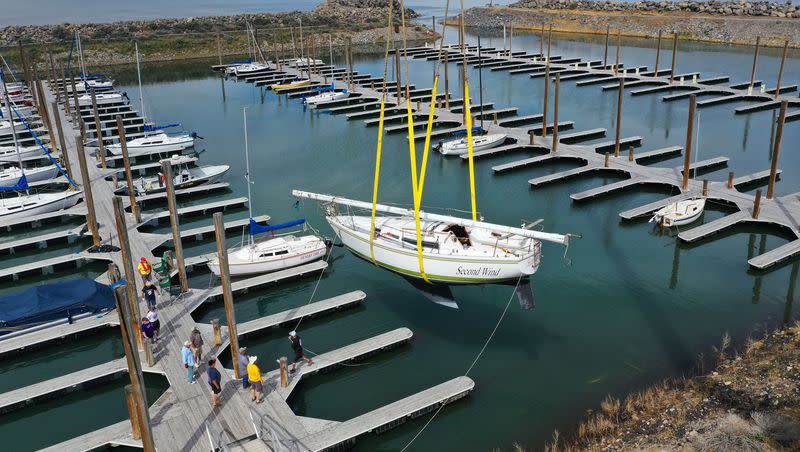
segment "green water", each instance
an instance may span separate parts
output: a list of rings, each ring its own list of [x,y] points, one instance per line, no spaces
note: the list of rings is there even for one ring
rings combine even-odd
[[[797,281],[798,263],[790,263],[763,274],[748,271],[747,258],[785,243],[789,237],[781,231],[742,226],[698,245],[686,246],[669,234],[659,234],[645,221],[622,223],[617,213],[670,195],[668,190],[636,190],[576,205],[568,195],[617,180],[612,177],[586,177],[531,190],[526,180],[572,167],[568,164],[545,165],[496,176],[490,166],[523,157],[520,153],[475,162],[479,209],[488,221],[512,224],[543,217],[546,230],[580,233],[564,260],[562,248],[546,244],[542,266],[532,280],[537,307],[533,312],[521,311],[514,300],[499,330],[470,374],[477,386],[473,395],[443,410],[416,441],[412,450],[474,450],[509,449],[515,441],[536,451],[554,430],[570,432],[585,411],[596,407],[607,394],[622,396],[662,378],[691,372],[700,354],[707,354],[727,331],[739,346],[747,336],[795,317],[798,309],[786,295]],[[224,103],[219,76],[199,69],[210,62],[144,66],[146,104],[160,122],[178,121],[202,135],[202,164],[229,164],[231,192],[215,194],[203,200],[245,195],[242,106],[248,107],[254,215],[269,214],[276,223],[304,216],[325,235],[331,234],[316,205],[307,201],[296,209],[289,190],[296,188],[369,200],[372,189],[376,130],[344,116],[303,110],[299,101],[279,98],[243,82],[226,82]],[[399,327],[410,327],[415,337],[408,346],[370,358],[362,365],[307,379],[289,402],[298,414],[342,421],[464,373],[485,342],[512,293],[507,286],[458,287],[454,290],[462,309],[452,310],[431,303],[399,278],[336,248],[331,267],[325,272],[314,300],[360,289],[369,295],[362,307],[303,322],[299,328],[309,351],[320,353]],[[774,111],[734,116],[734,104],[701,109],[700,160],[725,155],[731,158],[729,168],[704,175],[711,180],[725,180],[728,169],[740,176],[769,168]],[[684,143],[688,101],[664,103],[659,95],[625,96],[622,136],[641,135],[644,151]],[[617,92],[563,82],[559,119],[575,121],[575,130],[605,127],[613,139]],[[681,44],[677,72],[701,71],[703,76],[730,75],[733,82],[749,80],[751,53],[742,47]],[[430,157],[424,205],[469,209],[467,164],[435,154]],[[518,106],[520,115],[540,113],[544,80],[484,70],[484,99],[499,107]],[[236,297],[237,321],[246,321],[307,303],[317,280],[311,277]],[[385,136],[380,193],[382,202],[410,202],[408,151],[403,134]],[[799,191],[800,134],[795,122],[784,131],[778,196]],[[361,439],[356,450],[398,450],[405,445],[428,418],[422,418],[385,434]],[[284,329],[274,329],[243,343],[268,363],[290,352]],[[555,38],[552,53],[602,59],[602,38]],[[621,55],[627,65],[653,64],[652,42],[625,39]],[[774,88],[779,58],[774,50],[762,51],[757,76]],[[420,87],[431,86],[432,62],[410,61],[410,79]],[[65,439],[56,433],[45,435],[7,416],[0,417],[0,431],[13,427],[36,435],[43,444]],[[101,406],[93,389],[85,401],[72,400],[60,409],[91,414]],[[381,75],[382,57],[357,57],[356,70]],[[199,323],[225,317],[220,304],[210,304],[194,313]],[[791,52],[782,84],[794,84],[800,69],[800,56]],[[136,87],[129,67],[114,73],[135,100]],[[537,36],[516,35],[515,49],[539,50]],[[191,274],[191,287],[205,288],[213,281],[205,270]],[[188,256],[214,250],[213,243],[189,243]],[[87,415],[87,429],[110,424],[109,418]],[[718,219],[727,211],[711,204],[702,221]],[[51,404],[28,408],[36,416],[53,416]],[[34,361],[28,369],[49,372],[56,366]],[[477,70],[469,69],[473,98],[477,100]],[[682,162],[678,157],[654,164],[670,168]],[[207,225],[211,220],[194,218],[182,224]],[[229,245],[240,243],[239,233],[228,233]],[[486,37],[483,44],[501,46],[501,39]],[[240,218],[246,213],[236,210],[225,218]],[[453,64],[449,69],[454,81],[459,70]],[[668,61],[666,46],[661,61]]]

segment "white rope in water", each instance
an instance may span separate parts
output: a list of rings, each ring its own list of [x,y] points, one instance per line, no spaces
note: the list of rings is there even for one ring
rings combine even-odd
[[[499,328],[515,295],[522,277],[521,275],[517,281],[511,295],[502,312],[494,328],[484,343],[482,347],[464,374],[464,376],[467,376],[478,362]],[[419,431],[401,450],[401,452],[406,451],[412,444],[424,431],[431,423],[445,406],[443,403]]]
[[[328,267],[328,265],[322,269],[316,282],[313,290],[306,304],[306,306],[310,304],[313,300],[325,271]],[[326,255],[325,263],[328,264],[332,255],[336,240],[336,236],[335,235],[330,248],[327,257]],[[301,317],[293,329],[296,331],[302,322],[305,317]]]

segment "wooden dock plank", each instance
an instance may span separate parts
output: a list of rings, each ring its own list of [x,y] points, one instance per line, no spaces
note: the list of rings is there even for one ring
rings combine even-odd
[[[763,182],[769,179],[770,175],[770,170],[765,170],[748,175],[734,178],[733,183],[734,187],[739,187],[741,186]],[[777,169],[775,174],[779,177],[782,172],[782,169]]]
[[[51,446],[43,449],[42,452],[85,452],[100,449],[105,446],[123,446],[140,449],[142,448],[141,441],[133,439],[131,429],[131,424],[129,420],[125,420],[114,424]]]
[[[589,172],[595,171],[602,168],[592,165],[583,166],[552,174],[543,176],[529,180],[528,183],[533,186],[539,186],[562,181],[570,178],[579,176]]]
[[[750,214],[745,212],[739,212],[725,216],[716,220],[697,226],[691,229],[680,232],[678,236],[680,239],[686,242],[694,242],[709,237],[733,226],[742,221],[744,221],[750,218]]]
[[[752,258],[747,262],[750,266],[760,270],[764,270],[769,268],[800,253],[800,240],[794,240],[788,243],[787,243],[765,253]]]
[[[625,189],[638,184],[642,182],[641,178],[636,177],[627,179],[594,188],[570,195],[570,198],[574,201],[585,201],[593,198],[610,194],[617,191]]]
[[[558,157],[552,154],[551,154],[543,155],[525,159],[510,162],[498,165],[493,166],[492,170],[497,173],[502,172],[513,170],[533,165],[551,160]]]
[[[634,158],[636,162],[644,161],[668,157],[676,156],[681,155],[683,150],[683,146],[669,146],[664,148],[643,152],[638,154],[634,154]]]
[[[229,184],[226,182],[219,182],[221,183],[206,184],[194,187],[183,189],[175,190],[176,197],[182,197],[222,190],[229,188]],[[166,200],[166,194],[162,192],[163,193],[159,193],[136,196],[137,202],[143,203],[156,200]],[[127,197],[123,198],[127,201]]]
[[[357,304],[361,302],[366,298],[366,294],[362,291],[358,290],[308,304],[292,309],[278,313],[258,318],[238,325],[238,334],[242,336],[246,335],[303,318]]]
[[[25,350],[35,349],[51,342],[83,334],[95,329],[116,326],[118,325],[118,317],[115,311],[104,314],[84,318],[76,320],[72,323],[66,323],[40,330],[18,335],[13,337],[0,339],[0,356]]]
[[[2,269],[0,269],[0,280],[11,278],[15,279],[22,275],[37,273],[46,274],[50,272],[54,272],[56,268],[61,268],[70,266],[70,265],[79,267],[92,260],[99,260],[110,261],[112,260],[107,253],[72,253],[67,255],[40,260]]]
[[[479,158],[499,155],[499,154],[515,152],[535,152],[533,151],[548,152],[547,148],[539,146],[523,145],[522,145],[516,143],[497,147],[475,152],[473,154],[473,158]],[[464,160],[469,160],[469,154],[463,154],[459,156]]]
[[[333,447],[371,431],[388,429],[401,423],[406,419],[420,416],[433,411],[441,405],[449,403],[465,396],[475,388],[475,382],[467,376],[460,376],[438,385],[333,426],[309,437],[305,443],[313,450],[322,450]]]
[[[624,220],[629,220],[651,214],[655,211],[660,209],[666,205],[686,199],[691,196],[687,194],[680,194],[667,198],[661,199],[657,201],[646,204],[642,206],[624,211],[619,214]]]
[[[52,242],[61,242],[72,243],[83,237],[78,234],[77,229],[73,229],[63,230],[36,236],[28,237],[4,243],[0,243],[0,254],[5,253],[13,254],[19,248],[27,248],[33,246],[47,247]]]
[[[641,145],[642,137],[640,136],[634,136],[630,137],[620,138],[620,147],[637,146]],[[615,140],[610,140],[604,142],[591,145],[595,150],[598,153],[614,149],[615,145]]]

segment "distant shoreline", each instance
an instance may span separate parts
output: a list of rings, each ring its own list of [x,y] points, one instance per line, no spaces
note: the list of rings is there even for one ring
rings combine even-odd
[[[512,24],[516,30],[540,31],[543,24],[548,27],[552,24],[553,32],[589,35],[606,35],[607,26],[613,36],[619,31],[621,36],[647,38],[655,38],[661,30],[665,39],[670,39],[673,33],[678,34],[680,40],[726,44],[753,45],[760,35],[762,47],[782,47],[788,38],[790,48],[800,48],[800,19],[752,16],[724,16],[678,12],[638,12],[622,11],[522,8],[509,6],[472,8],[465,12],[465,26],[473,28],[501,28]],[[457,25],[457,20],[451,19],[447,25]]]

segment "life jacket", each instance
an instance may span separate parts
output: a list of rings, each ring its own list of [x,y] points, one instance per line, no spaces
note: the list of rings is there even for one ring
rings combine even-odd
[[[144,262],[140,262],[138,266],[138,269],[141,275],[147,275],[151,273],[151,265],[146,261]]]

